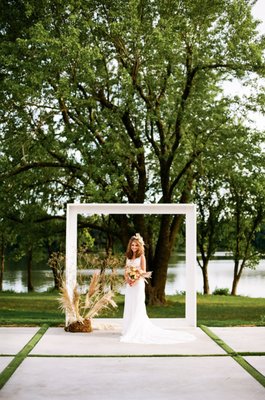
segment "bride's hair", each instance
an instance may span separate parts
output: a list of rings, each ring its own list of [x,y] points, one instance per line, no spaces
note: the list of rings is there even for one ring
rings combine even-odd
[[[143,253],[144,255],[144,242],[142,237],[137,233],[137,234],[131,237],[128,243],[126,254],[126,256],[129,260],[130,259],[133,257],[133,251],[131,250],[131,246],[133,242],[137,242],[139,246],[139,247],[135,255],[136,257],[140,257]]]

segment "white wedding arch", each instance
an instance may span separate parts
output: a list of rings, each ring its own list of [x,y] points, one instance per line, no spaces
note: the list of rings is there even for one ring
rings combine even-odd
[[[121,203],[115,204],[107,204],[101,203],[93,204],[86,204],[71,203],[67,204],[66,227],[66,285],[69,293],[72,293],[76,284],[77,274],[77,218],[79,214],[93,215],[128,214],[173,214],[171,215],[183,214],[187,217],[185,220],[186,224],[186,285],[185,318],[178,318],[174,319],[177,326],[186,326],[195,327],[197,323],[196,290],[196,206],[193,204],[125,204]]]

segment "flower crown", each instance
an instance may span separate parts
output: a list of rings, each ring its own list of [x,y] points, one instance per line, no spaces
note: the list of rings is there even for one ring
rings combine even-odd
[[[132,238],[138,241],[139,241],[139,242],[143,247],[145,245],[144,241],[140,234],[138,233],[136,233]]]

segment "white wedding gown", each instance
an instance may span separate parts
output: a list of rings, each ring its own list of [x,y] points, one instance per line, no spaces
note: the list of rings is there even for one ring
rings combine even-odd
[[[147,315],[145,303],[145,283],[143,278],[141,278],[132,286],[126,283],[125,299],[122,335],[120,339],[121,342],[130,343],[157,344],[170,344],[188,342],[194,340],[195,336],[187,333],[173,330],[165,330],[153,324]],[[127,265],[131,265],[137,268],[140,268],[140,257],[133,260],[127,260]]]

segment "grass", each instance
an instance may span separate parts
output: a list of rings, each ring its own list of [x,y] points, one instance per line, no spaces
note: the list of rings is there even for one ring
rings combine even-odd
[[[197,305],[198,325],[215,326],[265,326],[265,298],[252,298],[240,296],[197,295]],[[24,293],[0,292],[0,325],[5,326],[9,325],[22,326],[26,326],[30,325],[37,326],[48,324],[51,326],[60,326],[64,324],[64,316],[58,308],[58,292],[36,293]],[[167,302],[166,306],[147,306],[147,312],[150,318],[183,318],[185,315],[185,295],[175,295],[173,296],[167,296]],[[118,294],[115,299],[119,308],[108,310],[99,316],[103,318],[122,318],[124,302],[124,296]]]
[[[25,359],[38,342],[49,327],[48,325],[43,325],[38,331],[31,339],[14,358],[13,357],[11,361],[5,369],[1,372],[0,377],[0,391],[2,388],[10,378],[16,370]]]

